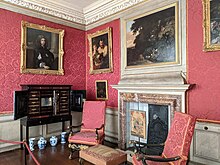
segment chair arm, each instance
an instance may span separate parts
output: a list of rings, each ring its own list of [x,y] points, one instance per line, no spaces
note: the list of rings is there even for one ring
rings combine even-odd
[[[100,128],[95,128],[96,132],[96,140],[100,139],[99,138],[98,130],[102,130],[100,129],[104,128],[104,124],[102,124]]]
[[[74,128],[78,128],[82,126],[84,124],[82,123],[79,125],[73,126],[69,126],[66,128],[70,130],[69,136],[70,135],[71,137],[73,132],[72,129]]]
[[[182,158],[180,157],[182,156],[178,156],[167,158],[159,158],[153,157],[146,155],[142,155],[138,156],[137,160],[141,160],[143,164],[143,165],[147,165],[146,162],[146,160],[157,162],[171,162],[176,161]]]
[[[139,145],[146,146],[144,147],[149,147],[154,146],[152,147],[157,146],[164,146],[164,143],[154,144],[149,144],[140,142],[138,141],[133,140],[129,141],[130,144]]]
[[[155,147],[164,146],[164,143],[154,144],[149,144],[140,142],[138,141],[133,140],[129,141],[129,143],[134,145],[134,147],[135,151],[133,152],[138,153],[142,153],[145,154],[140,150],[146,147]]]

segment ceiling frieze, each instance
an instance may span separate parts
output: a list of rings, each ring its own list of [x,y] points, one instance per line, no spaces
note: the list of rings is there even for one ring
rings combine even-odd
[[[28,8],[28,9],[40,12],[46,14],[61,18],[72,22],[81,24],[85,24],[85,20],[83,16],[80,17],[80,15],[78,11],[75,11],[71,14],[73,15],[67,14],[66,13],[53,9],[48,8],[50,7],[43,6],[36,4],[31,3],[23,0],[2,0],[5,2],[13,4],[21,7]]]
[[[85,16],[86,25],[90,24],[99,20],[107,17],[124,10],[142,2],[147,0],[119,0],[117,1],[113,1],[107,5],[105,7],[105,5],[94,11],[91,11],[87,13],[83,16]]]
[[[98,5],[95,3],[88,6],[83,10],[81,11],[77,9],[74,9],[69,6],[69,7],[64,6],[55,4],[56,3],[47,3],[47,1],[43,1],[39,0],[39,1],[32,0],[26,1],[28,0],[2,0],[6,3],[15,5],[19,7],[24,8],[44,14],[49,15],[66,20],[71,21],[71,22],[83,25],[88,25],[98,21],[99,20],[107,17],[131,7],[142,2],[147,0],[116,0],[108,1],[100,6],[100,4]]]

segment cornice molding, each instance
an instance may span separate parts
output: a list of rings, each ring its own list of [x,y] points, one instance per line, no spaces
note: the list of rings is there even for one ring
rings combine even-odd
[[[42,3],[36,4],[29,2],[28,2],[24,0],[2,0],[5,2],[10,3],[14,5],[16,5],[23,8],[27,8],[31,10],[37,11],[44,14],[50,15],[66,20],[76,23],[77,23],[85,25],[85,21],[86,22],[84,18],[83,13],[82,14],[78,11],[74,10],[70,11],[70,9],[66,9],[59,6],[59,11],[57,7],[51,8],[45,3],[43,6]],[[52,6],[55,6],[51,4],[49,4]],[[69,13],[72,12],[72,14]]]
[[[85,17],[86,25],[88,25],[98,21],[99,20],[105,18],[109,16],[117,13],[131,7],[144,1],[147,1],[145,0],[114,0],[110,2],[105,4],[98,8],[97,7],[92,10],[87,11],[86,9],[84,15]]]
[[[87,25],[91,25],[91,24],[109,16],[113,15],[142,2],[146,1],[148,0],[106,0],[105,3],[94,3],[88,6],[81,11],[78,9],[73,9],[70,7],[62,6],[58,6],[58,4],[45,1],[41,0],[0,0],[3,2],[7,4],[11,4],[16,7],[20,7],[24,9],[28,9],[32,11],[38,12],[42,14],[49,15],[55,17],[75,23],[87,26]]]
[[[24,15],[28,15],[28,16],[37,18],[48,21],[63,25],[78,29],[86,31],[85,25],[64,19],[48,14],[43,13],[35,10],[31,10],[27,8],[12,4],[13,3],[8,3],[3,0],[0,0],[0,8],[3,9],[17,13],[23,14]]]

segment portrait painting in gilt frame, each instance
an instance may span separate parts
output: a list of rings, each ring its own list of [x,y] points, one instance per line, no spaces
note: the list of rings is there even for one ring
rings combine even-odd
[[[130,125],[131,123],[131,135],[138,136],[138,137],[146,139],[146,112],[144,111],[131,110],[130,112],[131,114]]]
[[[124,52],[125,52],[125,67],[128,68],[151,67],[156,66],[171,65],[180,63],[179,57],[178,46],[178,3],[174,3],[155,10],[144,13],[135,17],[126,19],[124,23],[125,37],[125,44],[126,44]]]
[[[96,99],[99,100],[108,100],[108,89],[107,80],[97,80],[95,81],[96,95]]]
[[[218,0],[203,0],[203,17],[204,37],[204,51],[213,51],[220,50],[220,12],[220,1]]]
[[[103,73],[113,72],[112,55],[112,36],[111,27],[110,29],[109,27],[105,29],[88,35],[89,44],[90,68],[90,74],[94,74]]]
[[[21,73],[42,74],[47,74],[64,75],[63,64],[63,53],[64,55],[63,44],[64,30],[60,29],[56,29],[42,25],[35,24],[24,21],[21,22],[22,26],[22,30],[21,49],[21,64],[20,71]]]

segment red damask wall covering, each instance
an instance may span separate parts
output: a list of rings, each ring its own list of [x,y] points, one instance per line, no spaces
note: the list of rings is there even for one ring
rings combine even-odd
[[[35,18],[12,12],[6,10],[0,9],[0,74],[0,113],[11,113],[13,110],[13,90],[20,90],[20,84],[68,84],[73,85],[73,89],[85,89],[86,81],[86,73],[85,36],[85,32],[80,30],[50,22]],[[65,74],[64,76],[48,75],[26,74],[20,74],[20,60],[21,30],[21,21],[23,20],[37,24],[44,25],[55,28],[63,29],[65,30],[64,41],[64,70]]]
[[[98,80],[107,80],[108,82],[108,96],[109,98],[107,102],[107,106],[112,107],[117,107],[118,101],[118,92],[117,90],[112,88],[111,85],[113,85],[118,84],[120,77],[120,20],[118,19],[98,27],[88,31],[87,30],[87,34],[91,34],[96,32],[96,31],[105,29],[108,27],[112,28],[112,42],[113,40],[112,47],[113,69],[113,73],[96,74],[92,75],[89,73],[90,67],[90,59],[88,55],[89,51],[89,46],[88,39],[86,40],[86,44],[87,48],[86,51],[87,57],[86,62],[87,66],[86,73],[86,81],[87,95],[88,99],[94,100],[96,99],[95,92],[95,81]]]
[[[188,112],[193,115],[201,119],[206,119],[211,120],[220,121],[220,61],[220,51],[212,52],[204,52],[203,49],[203,8],[201,0],[188,0],[188,80],[190,84],[196,84],[195,88],[189,91],[188,100],[189,101],[188,106]]]
[[[12,112],[13,98],[13,91],[20,89],[20,84],[72,84],[74,89],[87,89],[87,98],[90,100],[95,100],[95,80],[108,80],[108,85],[109,99],[106,104],[111,107],[117,107],[118,100],[117,91],[110,86],[118,83],[120,78],[120,20],[118,19],[85,32],[72,28],[42,20],[11,12],[6,10],[0,9],[0,93],[0,113],[5,113]],[[205,119],[215,121],[220,121],[220,64],[220,51],[210,52],[203,52],[203,21],[202,0],[187,0],[187,15],[187,61],[188,83],[197,85],[193,89],[188,92],[188,112],[193,115],[201,119]],[[64,49],[65,53],[64,58],[64,64],[65,76],[20,74],[20,54],[21,32],[21,20],[25,20],[33,23],[40,24],[56,28],[60,28],[65,30],[64,45]],[[112,27],[113,53],[113,73],[97,74],[91,75],[89,74],[90,64],[88,53],[89,53],[89,47],[88,40],[84,41],[86,36],[99,30],[102,30],[108,27]]]

